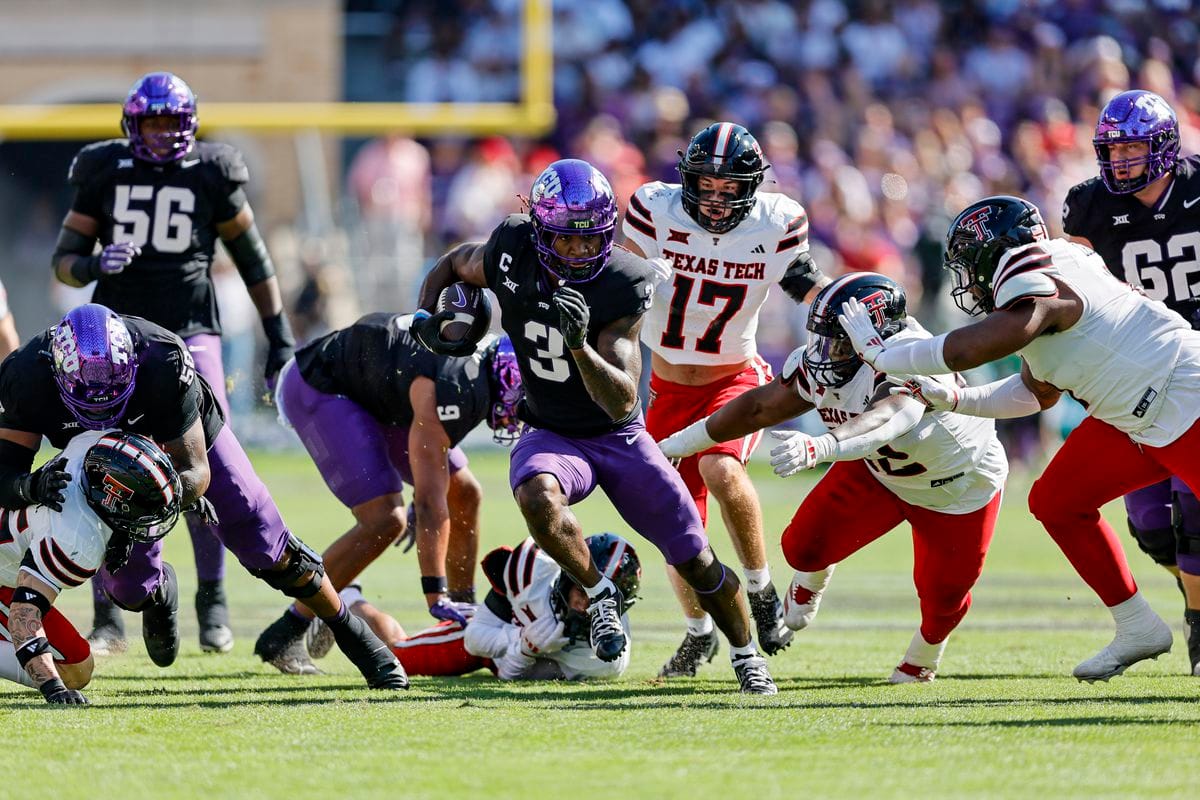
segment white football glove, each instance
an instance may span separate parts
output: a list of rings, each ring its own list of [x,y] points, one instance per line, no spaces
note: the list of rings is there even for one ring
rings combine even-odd
[[[957,390],[937,381],[931,377],[919,375],[911,375],[893,376],[889,375],[888,380],[898,386],[890,389],[890,395],[908,395],[923,403],[930,409],[936,411],[955,411],[958,405],[959,397]]]
[[[823,462],[833,460],[836,455],[838,443],[831,433],[815,437],[798,431],[782,430],[771,430],[771,435],[782,442],[770,451],[772,468],[779,477],[788,477]]]
[[[544,656],[558,651],[568,644],[569,640],[564,635],[564,624],[552,615],[547,615],[522,628],[520,636],[520,649],[522,654],[533,657]]]
[[[652,269],[652,284],[656,287],[672,278],[674,271],[673,272],[672,262],[664,258],[659,257],[647,259]]]
[[[867,363],[874,367],[878,358],[883,354],[886,349],[882,338],[872,322],[870,314],[857,298],[852,297],[842,304],[839,322],[847,334],[857,354]]]
[[[712,447],[718,444],[709,435],[706,428],[707,417],[694,423],[669,436],[658,443],[661,450],[669,459],[680,459]]]

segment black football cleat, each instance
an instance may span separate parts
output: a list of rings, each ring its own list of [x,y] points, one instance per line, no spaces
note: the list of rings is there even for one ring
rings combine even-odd
[[[745,694],[772,695],[778,694],[778,690],[769,671],[765,658],[757,655],[733,659],[732,664],[740,685],[740,691]]]
[[[621,603],[620,591],[615,589],[607,589],[602,593],[590,599],[587,611],[590,622],[590,641],[594,653],[601,661],[612,662],[619,658],[628,643],[620,617],[619,610]]]
[[[750,610],[755,624],[759,646],[766,655],[775,655],[788,647],[791,643],[795,633],[785,625],[784,618],[783,605],[772,583],[759,592],[748,592]]]
[[[172,566],[164,561],[162,580],[141,611],[142,619],[143,638],[149,657],[158,667],[168,667],[175,661],[179,651],[180,641],[178,626],[178,616],[179,594],[177,580]]]
[[[128,645],[121,610],[110,602],[94,602],[94,617],[92,629],[86,637],[93,654],[99,656],[117,655],[126,652]]]
[[[711,663],[719,649],[719,638],[715,629],[706,634],[698,636],[688,632],[674,655],[664,664],[658,676],[665,678],[694,677],[701,663]]]
[[[333,632],[336,643],[345,656],[357,667],[371,689],[396,690],[409,688],[408,677],[402,665],[388,646],[374,634],[365,621],[350,613],[343,622],[327,623]]]
[[[195,598],[195,605],[199,631],[199,641],[202,652],[227,653],[233,648],[234,641],[232,632],[228,624],[228,611],[222,583],[218,581],[200,581]]]
[[[306,650],[304,638],[310,621],[287,610],[261,633],[255,643],[254,654],[284,674],[303,675],[321,674],[310,658]]]

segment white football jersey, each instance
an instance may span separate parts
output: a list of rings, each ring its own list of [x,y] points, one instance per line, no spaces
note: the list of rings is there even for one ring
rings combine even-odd
[[[86,503],[81,486],[81,474],[84,455],[105,433],[88,431],[76,436],[61,453],[68,460],[65,469],[73,477],[67,488],[62,513],[40,506],[32,506],[19,510],[0,510],[0,586],[15,587],[19,570],[24,570],[60,591],[83,584],[100,569],[112,531]],[[21,565],[27,553],[31,556],[32,564]]]
[[[662,257],[672,264],[672,279],[656,289],[656,300],[644,317],[641,335],[643,343],[671,364],[729,365],[753,358],[757,353],[755,340],[760,311],[772,284],[777,283],[798,254],[808,250],[808,219],[802,205],[782,194],[758,191],[757,200],[747,217],[728,233],[714,234],[700,227],[683,209],[681,185],[652,182],[641,186],[631,199],[623,224],[623,233],[640,247],[648,259]]]
[[[898,437],[865,460],[872,474],[900,499],[912,505],[948,514],[967,514],[984,507],[1003,487],[1009,470],[1006,454],[996,435],[993,420],[947,412],[929,411],[913,429]],[[799,348],[790,356],[781,377],[789,380],[795,368],[794,386],[801,397],[815,406],[822,420],[830,430],[863,413],[882,384],[888,383],[885,375],[864,364],[849,383],[834,389],[821,386],[806,373],[801,358],[805,348]],[[888,339],[894,341],[930,338],[930,334],[909,316],[907,328]],[[954,385],[954,375],[933,376],[949,385]]]
[[[1166,446],[1187,431],[1200,417],[1200,332],[1193,331],[1182,317],[1112,276],[1099,256],[1092,249],[1061,239],[1036,242],[1007,252],[997,267],[993,288],[996,308],[1003,308],[1023,298],[1058,294],[1057,280],[1070,287],[1084,302],[1082,317],[1067,331],[1042,335],[1020,350],[1033,376],[1071,394],[1084,405],[1089,414],[1128,434],[1134,442],[1154,447]]]
[[[505,570],[505,594],[511,605],[515,624],[523,627],[544,616],[554,614],[551,595],[561,572],[559,565],[537,546],[532,537],[528,537],[512,552]],[[615,662],[604,662],[596,657],[588,641],[578,640],[558,651],[538,657],[557,662],[565,678],[569,680],[590,677],[609,677],[624,673],[629,664],[632,648],[631,641]],[[621,618],[626,631],[630,632],[628,616]]]

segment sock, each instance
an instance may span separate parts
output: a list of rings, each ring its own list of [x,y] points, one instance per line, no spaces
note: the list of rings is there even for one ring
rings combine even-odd
[[[9,680],[31,688],[37,688],[21,666],[15,655],[15,650],[12,643],[0,637],[0,678]]]
[[[740,647],[730,646],[730,653],[731,661],[735,662],[740,660],[760,656],[757,648],[752,639],[747,645]]]
[[[796,571],[793,581],[814,593],[825,591],[837,564],[832,564],[824,569],[812,572],[808,572]]]
[[[711,615],[705,614],[702,618],[698,618],[685,617],[688,633],[696,637],[705,636],[711,634],[714,629],[713,621]]]
[[[342,590],[339,594],[344,605],[351,608],[358,603],[365,602],[365,597],[362,592],[360,585],[352,583]]]
[[[286,613],[290,614],[293,618],[301,620],[306,623],[310,620],[300,612],[297,604],[293,603],[288,609]]]
[[[948,639],[942,641],[938,643],[930,643],[926,641],[919,630],[914,635],[903,659],[903,663],[907,663],[915,666],[936,670],[939,664]]]
[[[1110,607],[1109,609],[1116,623],[1118,633],[1123,631],[1138,630],[1152,625],[1154,620],[1157,616],[1138,590],[1127,600]]]
[[[758,570],[746,568],[742,569],[746,579],[746,587],[748,592],[759,592],[765,589],[771,582],[770,570],[769,566],[765,566]]]
[[[599,582],[595,586],[584,589],[590,601],[594,599],[606,590],[611,590],[613,595],[616,596],[617,590],[611,579],[602,575]]]
[[[345,626],[350,616],[349,606],[345,602],[341,602],[339,609],[334,615],[328,616],[321,616],[322,620],[334,630]]]

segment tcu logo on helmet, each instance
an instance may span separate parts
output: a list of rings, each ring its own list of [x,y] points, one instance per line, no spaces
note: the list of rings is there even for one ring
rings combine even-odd
[[[989,207],[982,207],[961,219],[959,223],[959,227],[971,230],[980,241],[988,241],[994,237],[985,224],[989,216]]]
[[[547,170],[543,175],[543,179],[539,182],[535,188],[532,199],[535,203],[544,197],[554,197],[562,192],[561,180],[557,172],[553,170]]]
[[[887,307],[887,298],[883,291],[880,290],[860,299],[861,303],[871,315],[874,326],[878,329],[882,329],[887,323],[886,309]]]
[[[134,491],[117,480],[110,474],[105,474],[102,483],[106,496],[102,502],[103,507],[111,511],[118,511],[130,499],[134,496]]]

